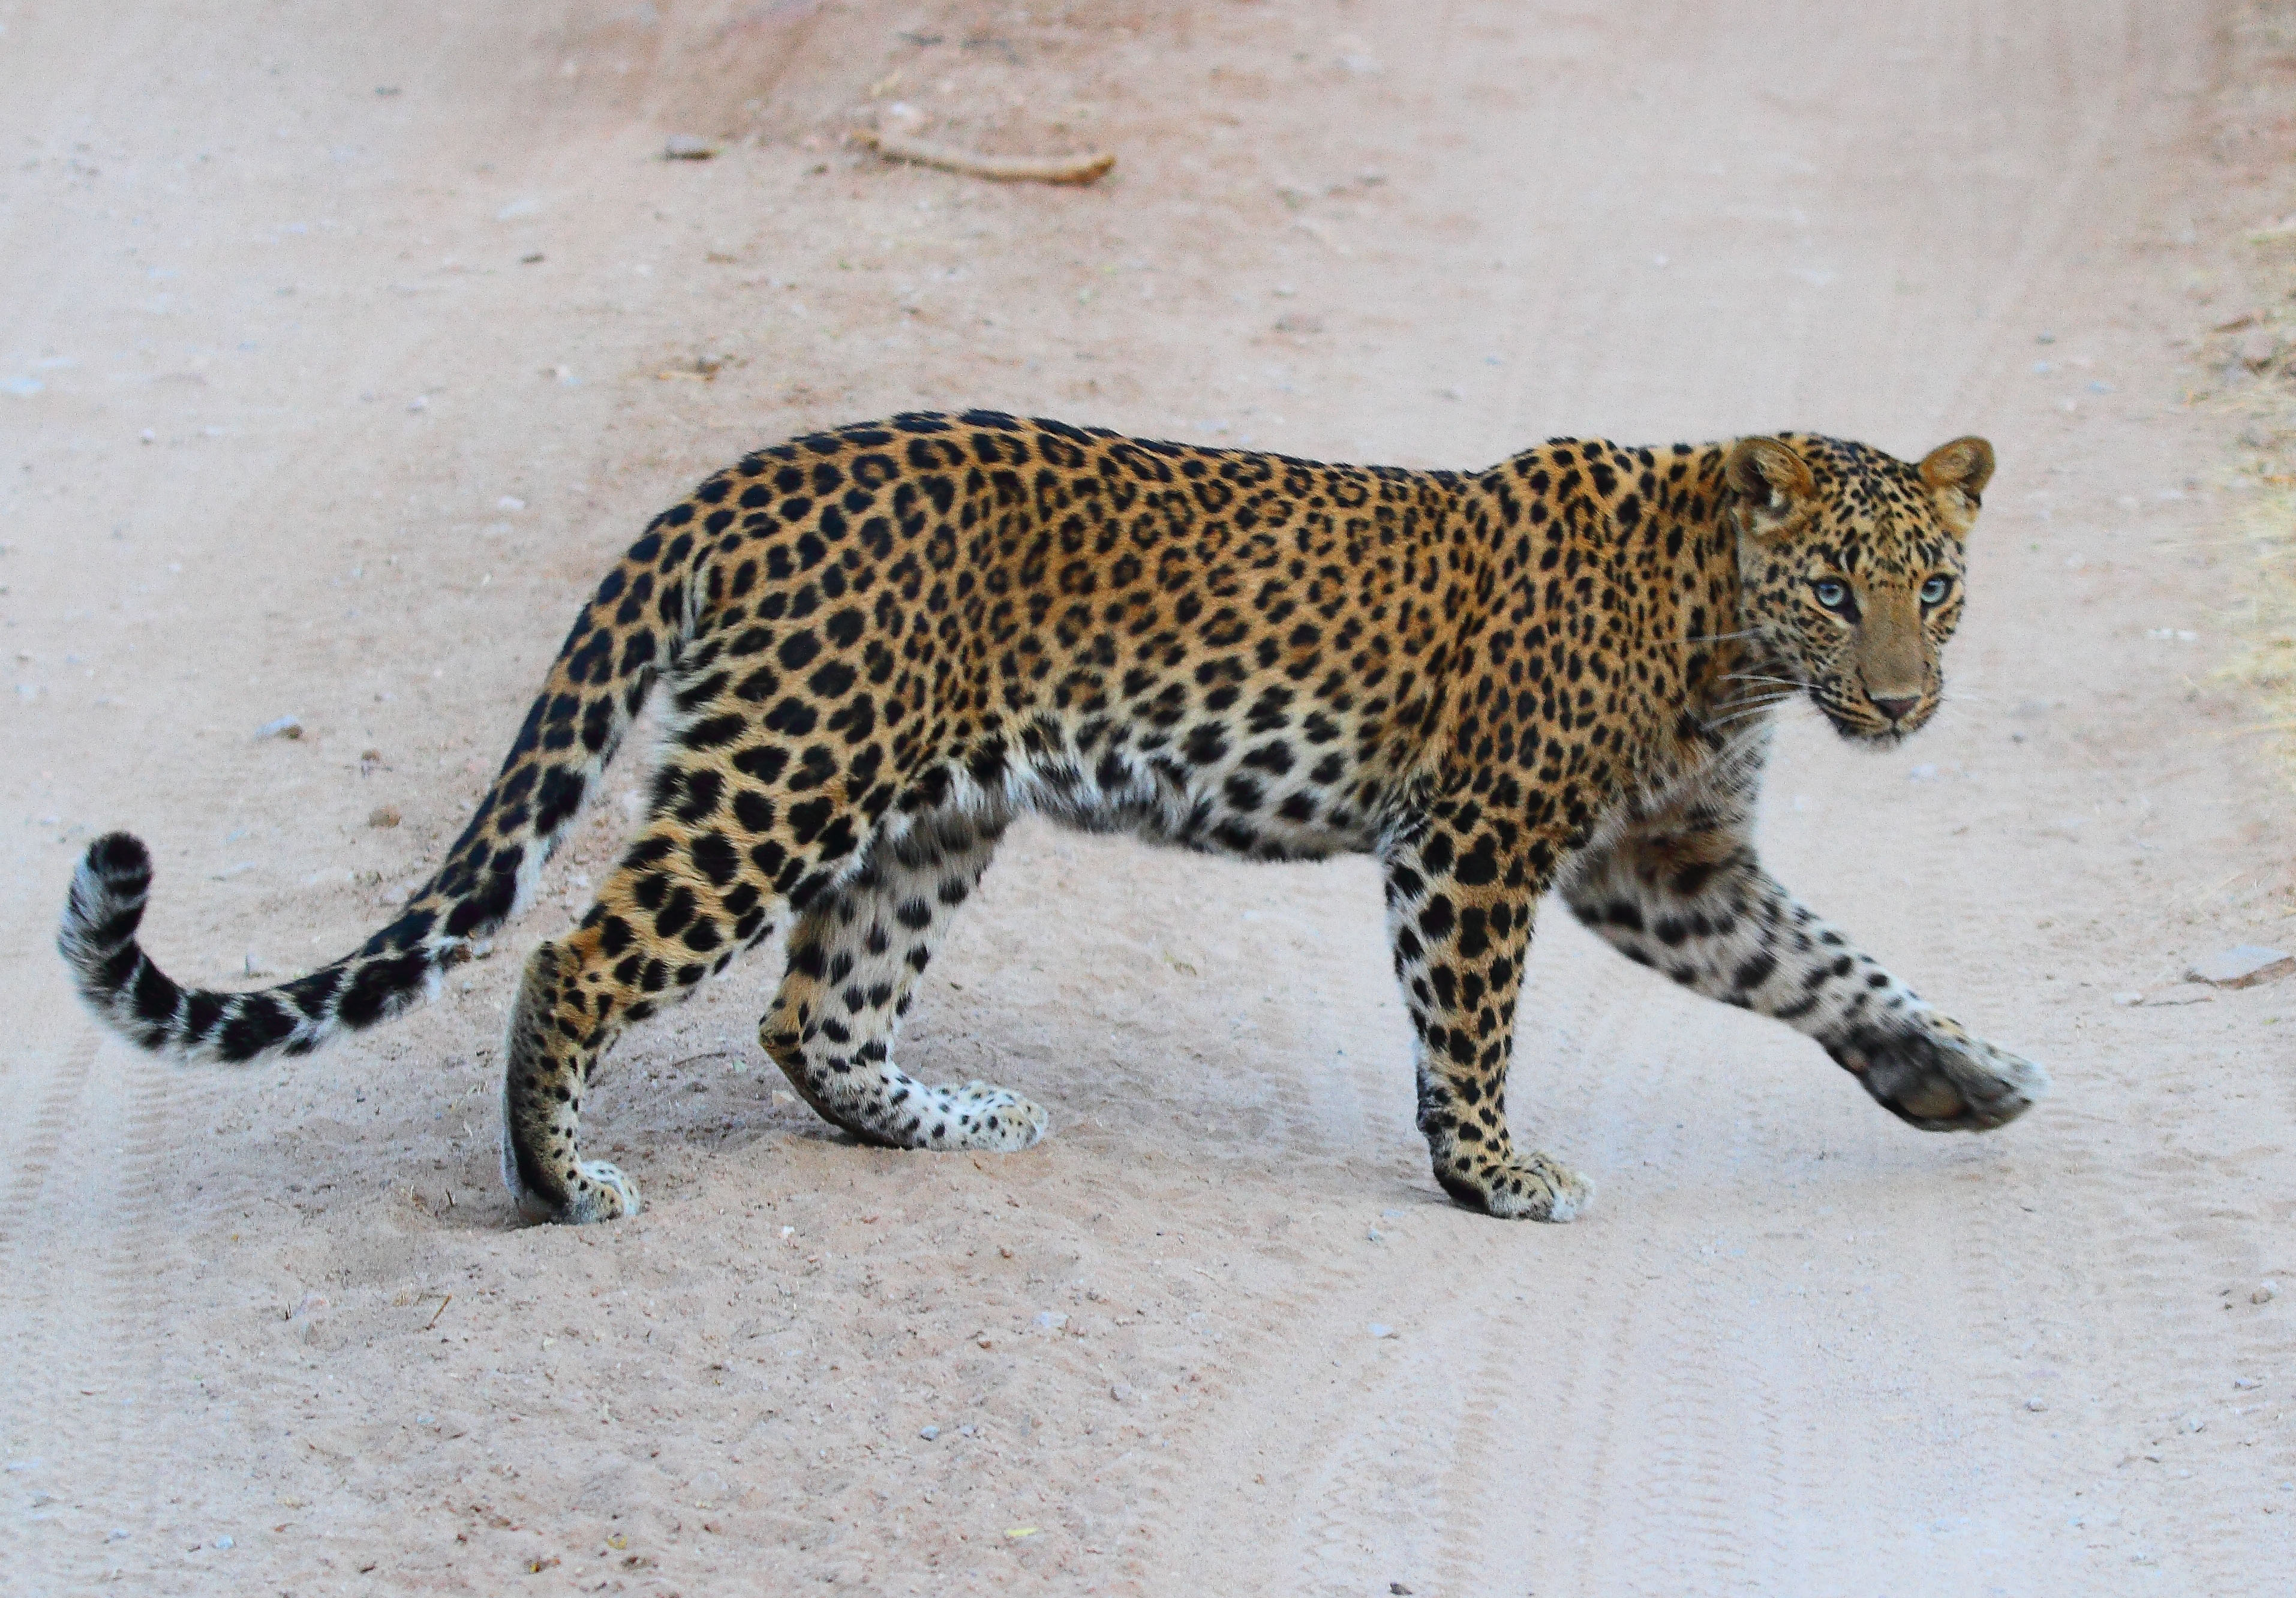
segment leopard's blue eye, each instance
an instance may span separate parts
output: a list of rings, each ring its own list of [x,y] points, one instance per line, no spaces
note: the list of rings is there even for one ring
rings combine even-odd
[[[1847,602],[1849,592],[1845,584],[1832,580],[1822,580],[1814,585],[1815,594],[1819,603],[1829,610],[1840,610]]]
[[[1934,606],[1943,602],[1950,588],[1949,579],[1942,576],[1935,576],[1927,580],[1920,589],[1920,597],[1924,605]]]

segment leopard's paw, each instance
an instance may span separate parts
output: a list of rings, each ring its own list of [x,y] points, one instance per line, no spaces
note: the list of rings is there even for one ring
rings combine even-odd
[[[1471,1169],[1436,1170],[1439,1183],[1461,1204],[1498,1218],[1521,1219],[1562,1224],[1576,1219],[1591,1201],[1595,1186],[1588,1178],[1543,1154],[1535,1152],[1501,1161],[1477,1162]]]
[[[939,1101],[937,1123],[928,1128],[931,1148],[1014,1151],[1031,1147],[1046,1135],[1050,1127],[1047,1112],[1031,1101],[992,1084],[975,1081],[960,1086],[944,1086],[935,1090]]]
[[[581,1225],[614,1220],[639,1215],[644,1206],[636,1184],[616,1166],[605,1161],[587,1160],[577,1163],[563,1198],[555,1201],[516,1181],[513,1171],[512,1193],[521,1215],[529,1221]]]
[[[1930,1014],[1918,1032],[1855,1038],[1835,1056],[1862,1080],[1876,1100],[1908,1123],[1926,1130],[1989,1130],[2013,1120],[2050,1092],[2050,1080],[2043,1067],[1976,1037],[1950,1020]]]

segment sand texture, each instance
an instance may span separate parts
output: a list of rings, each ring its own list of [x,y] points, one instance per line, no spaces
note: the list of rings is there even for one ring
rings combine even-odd
[[[2222,1595],[2284,1592],[2296,1553],[2296,979],[2212,989],[2183,973],[2234,945],[2296,947],[2290,813],[2223,620],[2256,568],[2223,552],[2233,421],[2186,398],[2284,181],[2287,60],[2199,0],[1727,5],[1308,0],[1301,4],[500,4],[0,0],[0,1588],[12,1594],[757,1594]],[[1532,958],[1513,1082],[1516,1134],[1597,1181],[1593,1211],[1568,1227],[1493,1222],[1452,1207],[1430,1179],[1370,863],[1252,868],[1022,826],[920,990],[904,1064],[924,1080],[996,1079],[1051,1109],[1055,1135],[1025,1155],[935,1157],[859,1148],[798,1104],[755,1042],[778,945],[623,1041],[586,1113],[593,1146],[644,1184],[642,1217],[589,1230],[520,1226],[496,1175],[498,1047],[523,951],[578,914],[641,804],[646,741],[634,742],[531,912],[419,1014],[306,1061],[172,1068],[98,1034],[50,941],[78,851],[115,825],[147,838],[160,870],[145,942],[184,979],[279,979],[350,949],[433,867],[496,766],[581,597],[651,513],[742,451],[823,423],[972,405],[1319,457],[1472,468],[1555,433],[1656,443],[1809,428],[1915,455],[1968,431],[1997,447],[1945,712],[1903,750],[1855,750],[1798,709],[1781,731],[1762,842],[1777,873],[1952,1014],[2052,1069],[2055,1096],[1997,1135],[1930,1136],[1892,1121],[1806,1039],[1672,989],[1550,914]],[[897,103],[919,137],[989,155],[1116,154],[1093,185],[1005,184],[879,159],[846,135]]]

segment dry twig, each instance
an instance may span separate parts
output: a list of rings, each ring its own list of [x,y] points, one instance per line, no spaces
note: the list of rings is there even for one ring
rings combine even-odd
[[[902,160],[996,181],[1034,181],[1062,184],[1086,184],[1100,178],[1114,167],[1116,157],[1109,152],[1067,156],[1004,156],[980,154],[916,138],[902,132],[880,128],[861,130],[858,140],[887,159]]]

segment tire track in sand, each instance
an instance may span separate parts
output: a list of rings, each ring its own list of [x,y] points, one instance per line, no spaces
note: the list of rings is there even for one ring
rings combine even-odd
[[[4,1209],[0,1209],[0,1251],[12,1247],[45,1183],[73,1109],[80,1100],[99,1043],[94,1029],[83,1025],[71,1043],[49,1056],[53,1062],[44,1081],[30,1086],[29,1093],[37,1101],[37,1108],[20,1122],[20,1140],[8,1151]],[[12,1088],[11,1098],[22,1096],[23,1090]]]
[[[78,1091],[53,1090],[78,1136],[57,1139],[39,1187],[18,1210],[0,1258],[21,1305],[17,1354],[0,1378],[0,1444],[31,1507],[7,1516],[8,1567],[28,1594],[78,1592],[95,1581],[134,1580],[161,1557],[157,1509],[160,1475],[173,1465],[153,1441],[158,1432],[158,1290],[168,1239],[162,1212],[172,1128],[182,1122],[181,1078],[166,1065],[120,1046],[104,1045],[86,1024],[67,1049],[60,1075],[78,1078]]]

